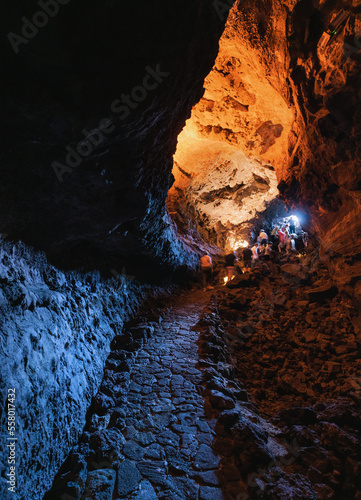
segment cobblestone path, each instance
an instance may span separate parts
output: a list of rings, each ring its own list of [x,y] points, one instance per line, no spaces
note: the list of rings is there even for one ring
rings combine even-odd
[[[152,335],[152,337],[138,353],[131,375],[126,412],[125,446],[122,453],[126,458],[120,466],[117,476],[117,498],[130,498],[138,500],[155,500],[159,498],[177,500],[183,499],[208,500],[223,499],[216,472],[221,459],[212,450],[213,435],[212,422],[206,419],[204,409],[204,401],[202,397],[202,374],[196,367],[199,360],[196,342],[199,334],[191,329],[199,319],[205,303],[205,297],[196,292],[190,296],[187,303],[175,305]],[[193,303],[197,298],[202,303]],[[132,494],[138,487],[138,491]]]
[[[160,323],[143,324],[115,337],[112,351],[106,363],[103,382],[88,412],[88,421],[78,445],[74,447],[55,479],[52,489],[45,495],[44,500],[221,500],[225,498],[219,483],[219,473],[221,458],[213,450],[216,420],[206,416],[205,401],[203,397],[202,372],[197,367],[199,360],[197,340],[200,334],[194,329],[210,299],[210,294],[197,291],[183,294],[168,309]],[[140,348],[134,348],[138,334],[144,327],[153,330],[148,339],[138,341]]]

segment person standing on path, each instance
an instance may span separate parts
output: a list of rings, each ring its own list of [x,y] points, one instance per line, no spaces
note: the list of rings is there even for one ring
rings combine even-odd
[[[209,255],[205,254],[200,258],[203,286],[203,291],[209,290],[215,288],[209,284],[213,276],[213,266],[212,259]]]
[[[291,216],[290,220],[290,224],[289,227],[290,233],[291,235],[295,233],[296,230],[295,225],[295,220],[294,216]]]
[[[227,271],[227,282],[231,281],[232,277],[233,278],[235,271],[235,262],[239,261],[238,260],[234,251],[233,252],[225,256],[225,264]]]
[[[267,243],[266,248],[265,246],[264,256],[264,260],[266,261],[270,261],[272,253],[272,247],[270,243]]]
[[[279,227],[277,226],[274,227],[271,233],[270,240],[270,242],[273,243],[275,242],[276,238],[278,238],[278,233]]]
[[[254,267],[258,261],[259,255],[259,244],[257,243],[252,247],[251,252],[252,250],[252,261]]]
[[[259,234],[258,241],[260,245],[265,246],[267,244],[268,240],[268,235],[262,228]]]
[[[283,252],[282,251],[285,246],[285,238],[286,240],[285,228],[283,227],[278,231],[278,235],[279,241],[278,248],[279,252]]]
[[[295,252],[296,251],[295,242],[293,236],[289,236],[286,241],[286,253],[288,256]]]
[[[246,247],[243,250],[243,267],[244,265],[243,271],[245,272],[249,272],[251,271],[252,259],[252,250],[248,247],[248,243]]]

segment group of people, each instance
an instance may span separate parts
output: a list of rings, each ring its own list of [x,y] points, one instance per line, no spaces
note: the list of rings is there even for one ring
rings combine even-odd
[[[209,255],[205,254],[200,259],[200,264],[201,268],[202,278],[203,291],[210,290],[214,288],[211,284],[213,277],[213,266],[212,259]],[[236,272],[236,266],[240,259],[238,257],[235,251],[233,251],[225,256],[224,262],[227,274],[225,282],[231,281]],[[250,272],[252,265],[252,250],[248,247],[243,249],[243,272]]]
[[[212,290],[214,287],[210,284],[213,278],[213,266],[212,259],[209,255],[205,254],[200,259],[200,264],[201,268],[202,278],[203,291]],[[236,266],[240,259],[238,257],[235,251],[233,251],[225,256],[225,266],[227,274],[225,281],[227,282],[231,280],[234,276],[236,272]],[[252,250],[248,247],[243,249],[243,272],[250,272],[252,265]]]
[[[200,259],[200,261],[202,276],[203,291],[212,290],[214,287],[210,284],[213,277],[213,266],[212,259],[209,255],[205,254]],[[235,252],[231,252],[225,256],[225,265],[227,273],[226,282],[230,281],[233,277],[235,273],[235,267],[238,260],[237,256]]]
[[[270,260],[270,257],[274,251],[283,252],[285,251],[287,255],[291,255],[297,251],[296,244],[296,237],[294,224],[286,224],[282,227],[276,226],[272,231],[269,238],[267,234],[262,228],[257,239],[257,244],[252,248],[254,259],[264,256],[264,260]],[[303,246],[307,246],[306,232],[304,233],[303,242]]]
[[[261,228],[255,244],[250,249],[249,246],[244,247],[238,256],[234,250],[226,255],[224,261],[227,274],[225,281],[227,282],[231,280],[235,274],[237,262],[243,261],[241,266],[243,272],[250,272],[252,267],[256,265],[259,260],[270,261],[274,252],[286,252],[287,255],[291,255],[300,249],[296,247],[296,241],[300,241],[303,248],[308,246],[308,234],[303,231],[302,239],[300,240],[295,233],[295,223],[291,217],[290,224],[286,224],[280,227],[276,225],[269,236],[265,230]],[[210,285],[213,275],[213,266],[211,257],[205,254],[200,260],[204,291],[214,288]]]
[[[279,253],[286,249],[287,254],[289,254],[296,250],[295,243],[295,237],[293,229],[289,224],[287,224],[280,228],[277,226],[273,229],[271,234],[272,238],[272,242],[277,245]]]

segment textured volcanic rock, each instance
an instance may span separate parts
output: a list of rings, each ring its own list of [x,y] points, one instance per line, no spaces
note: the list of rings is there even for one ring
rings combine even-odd
[[[1,396],[0,402],[4,417],[7,412],[8,388],[15,388],[15,400],[11,404],[15,405],[16,422],[15,435],[19,443],[16,447],[17,488],[18,498],[24,498],[27,491],[31,493],[31,498],[40,498],[51,482],[56,470],[64,459],[84,426],[87,409],[101,382],[104,365],[114,333],[121,334],[124,322],[138,307],[144,296],[144,291],[136,282],[130,283],[123,277],[118,280],[102,280],[98,274],[83,275],[73,271],[64,273],[48,264],[43,254],[35,253],[21,245],[14,246],[1,241],[0,257],[1,376],[0,380]],[[5,474],[8,470],[4,459],[1,469],[1,498],[8,498],[8,485],[5,481]],[[3,418],[1,453],[3,457],[7,457],[6,444],[9,436]],[[108,404],[114,404],[113,399],[104,395]],[[99,441],[107,443],[106,436],[100,437]]]
[[[287,47],[281,45],[284,35],[283,14],[274,19],[275,37],[281,37],[277,63],[268,69],[257,45],[247,39],[248,31],[253,29],[250,23],[255,20],[251,17],[244,21],[243,16],[255,9],[242,3],[232,10],[220,43],[220,50],[214,66],[205,81],[205,95],[193,109],[191,117],[179,137],[174,166],[175,188],[185,194],[188,202],[194,206],[202,228],[207,228],[210,236],[214,229],[219,235],[220,229],[229,234],[227,239],[217,238],[217,245],[234,248],[242,239],[247,238],[253,228],[255,215],[265,211],[270,201],[277,198],[277,176],[288,166],[288,138],[294,122],[294,111],[285,98],[287,91],[286,75],[287,71]]]
[[[177,152],[176,157],[182,167],[179,180],[174,186],[186,190],[186,196],[191,203],[196,206],[199,213],[207,223],[208,227],[215,227],[218,221],[224,226],[228,224],[239,225],[253,219],[257,213],[265,210],[266,204],[278,195],[276,175],[272,167],[264,163],[249,159],[240,151],[236,147],[212,141],[207,141],[188,139],[185,151]],[[187,177],[188,172],[191,172],[191,179]]]
[[[360,61],[361,55],[359,38],[361,27],[360,1],[338,2],[314,2],[302,13],[300,3],[295,9],[290,19],[289,41],[290,45],[290,75],[293,82],[293,90],[298,102],[297,121],[303,125],[298,149],[293,158],[282,188],[286,198],[298,197],[305,203],[312,216],[322,244],[322,253],[335,272],[335,276],[340,283],[351,285],[359,295],[359,287],[354,277],[360,275],[360,225],[359,221],[360,201],[360,152],[359,143],[361,138],[359,89],[360,85]],[[349,16],[345,25],[323,50],[318,44],[320,35],[332,18],[342,8]]]
[[[249,156],[256,156],[266,163],[271,164],[279,171],[288,164],[288,138],[294,119],[294,111],[285,98],[287,94],[287,48],[284,43],[285,12],[279,2],[275,2],[275,11],[272,17],[262,9],[249,5],[245,5],[243,1],[238,8],[234,8],[228,20],[225,31],[220,41],[219,53],[214,66],[205,81],[205,95],[193,109],[191,117],[188,121],[185,129],[179,137],[176,161],[180,162],[183,150],[191,149],[192,145],[188,144],[189,138],[202,139],[201,144],[207,147],[205,139],[214,142],[231,144]],[[270,49],[261,51],[254,38],[248,39],[249,33],[257,29],[257,17],[263,17],[262,22],[271,24],[268,28],[273,30],[273,42],[278,47],[273,47],[277,56],[270,61],[266,61]]]
[[[211,344],[205,352],[200,341],[200,351],[209,363],[204,371],[205,397],[209,398],[217,424],[216,446],[225,457],[222,463],[224,470],[236,466],[243,480],[247,482],[249,492],[240,498],[298,499],[359,498],[361,493],[360,470],[360,438],[361,398],[359,375],[361,345],[353,330],[352,320],[357,311],[353,306],[349,296],[338,294],[324,295],[320,304],[308,300],[309,290],[326,288],[331,276],[320,261],[316,250],[308,249],[309,254],[300,259],[275,256],[273,261],[261,264],[252,270],[251,275],[257,275],[257,286],[243,288],[218,287],[207,312],[198,325],[202,341]],[[217,372],[209,366],[219,360],[211,348],[213,344],[236,368],[231,376],[222,381],[217,364]],[[234,409],[220,413],[222,409],[212,397],[214,389],[228,399],[231,395],[231,384],[240,388],[233,392]],[[286,274],[295,278],[292,283],[283,279]],[[302,278],[309,273],[310,279],[306,281]],[[237,411],[241,419],[237,423]],[[280,294],[285,300],[280,302]],[[246,393],[246,399],[240,395]]]
[[[359,495],[359,360],[360,344],[354,307],[349,296],[361,293],[360,202],[360,43],[360,1],[288,0],[242,1],[233,10],[214,70],[207,80],[207,92],[195,110],[187,146],[196,140],[200,151],[220,156],[216,162],[209,156],[201,175],[179,162],[179,179],[187,181],[197,196],[196,204],[222,203],[230,205],[226,220],[245,203],[255,211],[276,194],[276,180],[286,202],[307,208],[322,244],[322,255],[338,279],[337,288],[314,255],[281,270],[277,279],[267,269],[254,275],[249,291],[240,280],[238,289],[227,288],[227,306],[220,311],[230,324],[224,338],[240,352],[240,368],[255,400],[264,400],[266,388],[269,395],[266,411],[277,414],[282,405],[297,409],[274,419],[286,418],[284,436],[296,440],[306,449],[292,471],[273,486],[270,496],[308,495],[309,481],[297,477],[299,467],[325,498],[334,491]],[[194,103],[201,99],[203,80],[214,62],[223,22],[212,1],[200,0],[118,3],[111,0],[51,3],[60,12],[47,15],[39,1],[7,1],[1,3],[2,33],[0,51],[4,70],[1,85],[0,231],[45,249],[58,262],[69,265],[97,265],[104,259],[140,264],[194,265],[195,258],[176,233],[165,208],[166,192],[172,183],[171,160],[177,137]],[[126,294],[124,286],[107,286],[94,276],[75,278],[33,261],[26,252],[8,249],[1,256],[2,289],[1,304],[6,330],[2,340],[6,360],[3,381],[20,384],[18,435],[22,445],[18,463],[29,472],[21,486],[37,496],[83,424],[86,407],[95,390],[109,343],[140,296]],[[109,372],[93,405],[100,414],[89,423],[92,430],[99,427],[99,435],[81,445],[102,458],[122,441],[102,431],[108,424],[104,409],[122,400],[130,369],[129,357],[139,348],[148,330],[130,330],[126,345],[118,336],[107,368]],[[200,350],[229,372],[227,354],[219,341],[221,331],[218,316],[210,314],[203,322],[218,328],[203,343]],[[342,7],[349,16],[342,30],[324,48],[317,44],[331,19]],[[232,406],[227,389],[213,384],[213,403],[220,410]],[[97,492],[105,477],[100,473],[91,475],[90,488]],[[124,427],[124,414],[116,409],[109,423]],[[73,456],[80,477],[84,476],[84,462]],[[143,475],[151,479],[157,470],[144,466]],[[345,396],[349,412],[334,398]],[[235,159],[245,167],[233,175]],[[161,460],[153,444],[148,456]],[[129,463],[140,450],[134,446],[127,459]],[[230,427],[235,416],[226,415],[223,422]],[[146,432],[138,440],[150,442]],[[142,382],[131,387],[137,393]],[[176,456],[171,466],[178,467]]]
[[[62,263],[79,264],[80,256],[86,255],[92,264],[105,255],[133,256],[146,255],[174,265],[193,264],[192,255],[186,253],[177,238],[167,216],[164,201],[171,182],[171,159],[177,136],[189,114],[191,106],[201,98],[203,80],[213,64],[224,23],[212,3],[206,0],[166,2],[162,0],[155,5],[142,1],[120,3],[109,0],[102,3],[80,0],[58,4],[58,13],[49,17],[36,1],[3,2],[0,11],[3,20],[0,53],[5,71],[1,82],[2,150],[0,173],[1,185],[1,231],[49,251],[52,256]]]
[[[353,319],[359,313],[352,303],[352,297],[338,293],[335,286],[333,290],[327,285],[331,277],[320,262],[316,251],[298,261],[293,257],[294,263],[273,262],[257,271],[258,279],[255,287],[243,288],[241,279],[234,278],[235,288],[228,286],[220,304],[220,313],[229,322],[227,338],[238,359],[238,368],[243,378],[252,388],[252,393],[263,412],[272,415],[281,406],[302,406],[306,402],[314,402],[318,399],[344,396],[358,392],[358,377],[360,350],[360,341],[353,326]],[[292,282],[283,278],[289,271],[296,273]],[[290,422],[298,424],[297,414],[287,416]],[[317,292],[321,289],[332,290],[332,294]],[[301,277],[306,273],[311,277],[306,281]],[[307,413],[300,416],[306,423]],[[313,300],[317,293],[317,301]],[[249,276],[247,282],[251,285]]]
[[[250,170],[255,159],[275,168],[281,195],[290,207],[297,207],[310,215],[312,221],[308,229],[318,237],[322,245],[321,254],[343,287],[360,295],[361,254],[360,203],[360,114],[361,6],[359,0],[315,1],[279,0],[257,1],[247,0],[235,3],[220,42],[220,49],[215,65],[205,81],[205,95],[193,109],[191,118],[179,138],[174,174],[181,190],[191,184],[190,198],[201,215],[205,214],[201,224],[214,225],[213,219],[208,220],[202,197],[193,198],[192,185],[205,164],[224,170],[226,147],[242,151],[248,160]],[[329,24],[342,10],[345,14],[344,22],[324,47],[322,41]],[[243,217],[242,211],[253,208],[251,199],[242,200],[243,205],[236,200],[231,208],[234,217]],[[229,211],[230,191],[235,184],[230,179],[227,196],[218,200],[218,213],[226,215]],[[215,177],[212,183],[204,182],[203,189],[214,193],[224,187]],[[218,164],[211,159],[216,144],[219,155]],[[199,161],[198,152],[203,150],[203,162]]]
[[[359,171],[360,107],[359,103],[361,7],[358,0],[282,0],[236,2],[229,18],[217,60],[206,81],[206,91],[202,100],[202,83],[213,63],[226,12],[205,0],[168,5],[162,1],[154,7],[142,2],[119,6],[110,0],[101,6],[94,2],[79,1],[58,5],[58,13],[49,17],[36,2],[2,3],[0,14],[4,20],[0,52],[6,72],[1,83],[2,138],[0,230],[44,248],[62,263],[95,262],[105,254],[150,263],[144,256],[177,266],[182,264],[193,265],[194,259],[177,236],[163,204],[171,182],[171,157],[176,145],[176,139],[193,104],[201,99],[195,108],[188,131],[179,139],[180,153],[190,147],[189,139],[200,141],[205,151],[219,149],[219,167],[235,158],[229,152],[242,151],[249,160],[250,171],[258,160],[261,169],[270,164],[274,168],[281,193],[289,205],[297,204],[310,212],[313,222],[311,229],[320,237],[325,258],[334,269],[341,285],[360,291],[360,180]],[[270,185],[266,177],[256,172],[258,178],[247,182],[250,192],[257,187],[259,199],[255,204],[253,194],[244,198],[245,187],[239,179],[226,185],[216,182],[200,193],[201,205],[219,195],[223,197],[220,204],[233,213],[242,203],[254,210],[260,210],[259,200],[274,196],[275,177]],[[330,22],[342,9],[346,15],[343,25],[325,46],[320,42]],[[179,175],[189,179],[193,171],[179,163]]]

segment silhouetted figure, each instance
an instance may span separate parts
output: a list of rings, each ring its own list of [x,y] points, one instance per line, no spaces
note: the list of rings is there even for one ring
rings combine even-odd
[[[242,252],[243,258],[244,271],[249,272],[251,271],[252,259],[252,251],[249,247],[245,247]]]
[[[235,270],[235,262],[239,261],[238,260],[236,256],[235,252],[233,252],[225,256],[225,264],[227,271],[227,282],[228,282],[233,278]]]
[[[309,236],[307,232],[304,232],[302,238],[303,243],[305,248],[307,248],[309,241]]]
[[[213,274],[213,266],[212,259],[209,255],[205,254],[200,259],[203,287],[203,291],[206,291],[208,289],[213,289],[214,287],[210,285],[210,281],[212,280]]]
[[[290,220],[290,227],[289,225],[290,234],[294,234],[296,231],[295,225],[295,221],[293,217],[293,215]]]

